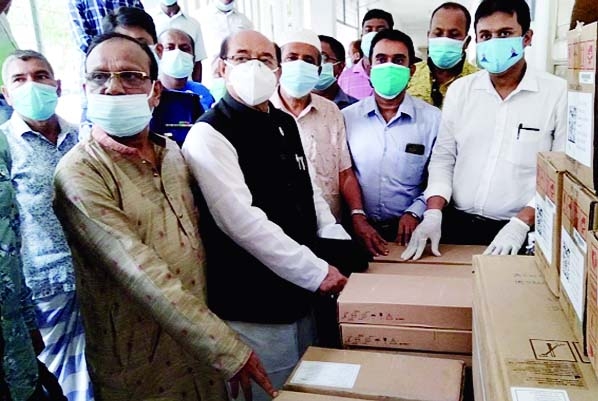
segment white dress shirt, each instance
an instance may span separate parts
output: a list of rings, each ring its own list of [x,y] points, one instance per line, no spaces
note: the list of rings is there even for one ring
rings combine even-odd
[[[508,220],[526,206],[534,206],[536,160],[538,152],[564,150],[566,135],[567,84],[564,80],[548,73],[532,71],[529,67],[516,89],[503,101],[492,85],[488,71],[481,71],[456,80],[450,87],[445,98],[440,129],[429,167],[429,179],[425,197],[440,196],[448,201],[452,199],[456,208],[467,213],[480,215],[491,219]]]
[[[267,215],[259,208],[252,206],[252,195],[246,184],[238,160],[238,155],[233,145],[209,124],[200,122],[194,125],[189,132],[184,143],[182,151],[192,173],[198,183],[212,215],[218,227],[236,243],[285,280],[313,292],[317,290],[328,272],[328,263],[318,257],[308,248],[298,243],[284,233],[280,227],[268,219]],[[314,199],[318,228],[319,237],[339,239],[351,239],[346,232],[336,221],[316,184],[312,173],[311,179],[314,192]],[[309,171],[314,172],[313,167],[308,164]]]
[[[201,28],[199,22],[195,19],[186,15],[182,10],[170,17],[159,8],[153,15],[154,22],[156,26],[156,30],[158,37],[163,32],[169,29],[178,29],[188,34],[194,40],[194,46],[195,62],[206,59],[206,52]]]

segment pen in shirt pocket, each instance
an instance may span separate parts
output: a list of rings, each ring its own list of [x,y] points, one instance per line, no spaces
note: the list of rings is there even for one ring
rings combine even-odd
[[[518,127],[517,134],[517,140],[521,139],[520,138],[521,131],[531,131],[538,132],[541,130],[538,128],[528,127],[524,127],[522,123],[520,123]]]

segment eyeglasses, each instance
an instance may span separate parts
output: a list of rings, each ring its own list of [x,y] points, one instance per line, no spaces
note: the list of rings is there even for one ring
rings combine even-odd
[[[224,60],[230,61],[234,65],[242,64],[252,60],[257,60],[263,63],[272,70],[277,70],[278,66],[277,62],[271,57],[267,56],[255,57],[250,57],[246,55],[232,55],[234,56],[225,57]]]
[[[339,60],[335,58],[331,57],[324,53],[321,54],[323,64],[324,63],[337,63]]]
[[[101,87],[106,86],[108,80],[115,78],[119,79],[124,88],[131,89],[135,89],[140,88],[144,84],[146,80],[151,79],[147,73],[140,71],[121,71],[117,72],[95,71],[86,74],[86,79],[88,83],[95,87]]]

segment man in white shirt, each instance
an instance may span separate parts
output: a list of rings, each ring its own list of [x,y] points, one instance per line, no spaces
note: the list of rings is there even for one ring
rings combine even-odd
[[[448,91],[443,109],[441,126],[429,167],[429,180],[425,195],[427,207],[423,220],[415,231],[403,258],[420,257],[429,238],[432,243],[432,252],[437,255],[441,234],[444,243],[489,245],[485,254],[518,254],[535,219],[534,203],[536,162],[537,152],[563,150],[565,142],[567,93],[566,81],[547,73],[534,71],[525,63],[524,48],[531,45],[530,10],[525,0],[483,0],[476,11],[475,24],[478,61],[484,70],[455,81]]]
[[[200,225],[206,248],[208,306],[255,349],[276,389],[282,386],[305,349],[315,340],[310,308],[315,293],[327,296],[338,294],[346,284],[346,277],[335,267],[316,255],[321,238],[348,240],[349,236],[336,222],[310,173],[311,167],[303,149],[297,126],[292,117],[272,105],[268,100],[274,92],[278,83],[276,73],[280,63],[274,44],[259,32],[246,30],[229,37],[222,47],[220,71],[225,78],[228,92],[219,103],[203,115],[187,136],[182,150],[189,167],[201,190],[200,207],[204,212]],[[253,400],[270,400],[263,390]]]
[[[194,82],[202,82],[202,66],[201,61],[206,58],[206,53],[201,28],[199,22],[182,11],[176,0],[160,0],[160,8],[153,16],[158,36],[168,29],[178,29],[188,34],[193,39],[195,52],[194,50],[195,60],[193,71],[191,76]]]
[[[212,0],[210,4],[204,10],[200,10],[198,17],[201,25],[207,53],[207,58],[203,63],[203,67],[206,72],[204,80],[208,86],[214,78],[219,77],[218,68],[219,53],[221,44],[224,39],[233,34],[243,30],[254,29],[252,22],[242,13],[237,10],[235,0]]]

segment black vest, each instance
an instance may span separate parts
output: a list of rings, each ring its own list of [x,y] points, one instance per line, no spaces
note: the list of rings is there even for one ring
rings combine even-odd
[[[227,94],[217,105],[202,116],[198,121],[208,123],[228,140],[237,151],[239,164],[253,199],[252,206],[259,208],[290,237],[301,244],[310,247],[315,243],[317,236],[317,221],[310,178],[306,159],[296,123],[292,117],[270,105],[269,113],[260,112],[241,104]],[[233,241],[217,227],[204,200],[200,195],[200,227],[207,256],[207,275],[208,305],[221,319],[260,323],[290,323],[308,314],[312,293],[281,278]],[[265,247],[274,245],[260,244]]]

